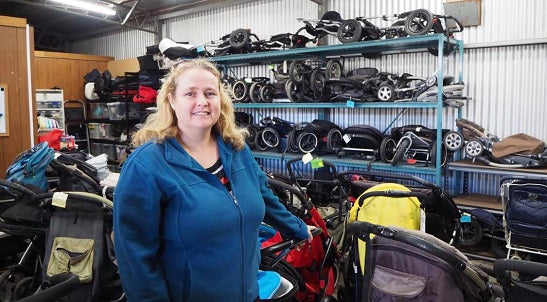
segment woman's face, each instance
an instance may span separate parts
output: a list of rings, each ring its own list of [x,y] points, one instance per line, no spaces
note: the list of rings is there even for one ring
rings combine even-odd
[[[191,68],[181,73],[175,80],[176,84],[175,92],[168,95],[170,104],[176,114],[178,122],[178,126],[182,133],[195,133],[195,131],[203,130],[210,131],[213,126],[218,120],[220,115],[221,105],[219,89],[219,81],[217,77],[207,70],[199,68]]]

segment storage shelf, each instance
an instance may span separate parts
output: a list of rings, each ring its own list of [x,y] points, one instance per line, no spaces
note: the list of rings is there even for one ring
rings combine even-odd
[[[322,159],[335,165],[369,169],[380,170],[385,170],[399,172],[406,172],[428,174],[434,175],[436,171],[434,167],[403,165],[393,166],[389,164],[378,161],[374,161],[346,158],[339,158],[334,155],[326,155],[322,156],[313,156]],[[274,152],[264,152],[252,151],[255,158],[284,160],[288,160],[296,158],[302,158],[303,154],[293,154],[285,153],[285,154]]]
[[[403,52],[410,49],[419,49],[438,48],[439,43],[457,46],[457,40],[449,39],[444,34],[431,34],[433,35],[413,36],[400,38],[358,42],[351,43],[310,47],[271,51],[256,53],[230,55],[210,58],[215,62],[228,65],[241,64],[257,62],[263,63],[288,60],[301,59],[313,57],[321,57],[368,53],[399,52]]]
[[[477,173],[492,174],[510,176],[519,176],[539,178],[547,179],[547,168],[538,169],[534,168],[527,169],[523,168],[507,168],[495,167],[479,162],[473,162],[469,159],[464,159],[459,161],[448,163],[448,169],[452,171],[466,172]]]
[[[346,103],[341,102],[333,103],[285,103],[282,102],[278,103],[234,103],[234,108],[437,108],[437,102],[396,102],[398,103],[390,102],[372,102],[354,103],[354,106],[351,106]]]
[[[464,194],[457,196],[453,197],[454,202],[463,209],[483,208],[495,213],[502,214],[502,204],[500,196],[496,196],[481,194]]]

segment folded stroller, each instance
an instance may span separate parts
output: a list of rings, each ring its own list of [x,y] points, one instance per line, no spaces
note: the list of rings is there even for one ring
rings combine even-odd
[[[366,265],[363,272],[356,272],[357,284],[356,301],[483,301],[494,301],[494,297],[491,287],[487,285],[488,276],[481,270],[470,263],[466,257],[453,247],[442,241],[426,233],[394,227],[387,227],[361,221],[351,223],[348,227],[348,232],[366,242],[367,248],[364,256]],[[371,234],[375,235],[372,239]]]
[[[508,256],[519,257],[519,252],[529,253],[540,255],[547,256],[547,181],[539,179],[503,179],[501,187],[501,191],[504,225],[508,251]]]
[[[497,259],[494,264],[494,272],[498,280],[503,287],[505,292],[505,301],[509,302],[524,301],[547,301],[547,278],[547,264],[529,261],[514,259]],[[518,279],[515,275],[510,273],[518,273]]]

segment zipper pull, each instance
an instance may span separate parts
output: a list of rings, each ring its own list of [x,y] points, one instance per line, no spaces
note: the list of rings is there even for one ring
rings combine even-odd
[[[235,204],[238,205],[238,202],[235,196],[232,191],[229,191],[229,193],[231,196]]]

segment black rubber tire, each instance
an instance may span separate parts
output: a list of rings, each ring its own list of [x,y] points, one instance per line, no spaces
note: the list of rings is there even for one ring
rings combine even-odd
[[[260,98],[262,102],[266,103],[270,103],[273,101],[275,94],[275,87],[271,84],[265,84],[260,90]]]
[[[287,96],[291,102],[298,102],[299,100],[297,94],[298,94],[296,85],[295,84],[292,80],[289,80],[285,85],[286,92]]]
[[[252,103],[258,103],[262,102],[260,98],[260,90],[263,86],[262,87],[263,83],[259,82],[254,82],[250,85],[249,92],[249,97]]]
[[[276,129],[270,127],[266,127],[266,128],[262,130],[261,134],[263,142],[269,147],[271,148],[275,148],[279,147],[281,139],[280,135]]]
[[[330,129],[327,135],[327,147],[329,151],[334,153],[336,154],[339,152],[343,145],[343,138],[341,130],[336,128]]]
[[[254,142],[255,146],[255,149],[259,151],[264,151],[268,150],[268,144],[267,146],[262,137],[263,128],[262,130],[261,130],[259,130],[256,134]]]
[[[385,137],[380,144],[379,153],[381,161],[385,163],[391,163],[393,160],[395,153],[396,144],[395,140],[390,137]]]
[[[363,28],[361,24],[358,20],[353,19],[349,19],[342,22],[339,27],[337,33],[338,40],[343,43],[350,43],[360,41],[362,37],[363,32]]]
[[[407,149],[410,145],[410,139],[404,138],[402,138],[402,140],[398,145],[392,160],[391,163],[392,166],[395,166],[403,157]]]
[[[287,147],[289,151],[290,152],[295,153],[299,153],[300,151],[298,147],[297,139],[299,132],[298,130],[294,129],[293,129],[288,133],[287,138]]]
[[[249,88],[247,84],[242,80],[238,80],[233,84],[232,89],[233,94],[234,102],[245,102],[248,100],[249,92]]]
[[[431,143],[430,154],[431,159],[431,163],[434,167],[436,164],[436,160],[437,146],[436,141],[434,141]],[[443,145],[445,144],[441,144],[442,151],[441,158],[441,166],[443,166],[446,164],[447,160],[447,154],[446,147]]]
[[[246,141],[246,142],[252,150],[253,149],[255,148],[255,140],[257,133],[260,129],[259,126],[258,126],[254,124],[250,124],[246,127],[249,133],[249,136],[247,136]]]
[[[229,43],[231,47],[235,50],[239,50],[246,46],[248,44],[249,40],[250,34],[247,30],[243,29],[240,28],[233,31],[231,33],[229,37]]]
[[[506,246],[507,243],[505,239],[504,240],[498,239],[491,237],[493,238],[490,238],[491,242],[490,247],[492,252],[495,256],[497,258],[506,258],[508,250]],[[504,238],[504,234],[505,235],[503,230],[495,230],[493,234],[493,236],[500,237]]]
[[[301,83],[305,80],[304,79],[305,64],[301,61],[296,60],[296,61],[291,62],[290,66],[289,67],[289,77],[293,82],[294,83]]]
[[[458,239],[458,245],[464,247],[471,247],[476,245],[482,240],[483,236],[483,229],[479,222],[472,218],[471,221],[460,224],[460,233]]]
[[[341,62],[339,60],[335,59],[329,59],[326,64],[325,67],[325,75],[326,79],[339,78],[341,78],[343,74],[343,66]]]
[[[428,10],[424,9],[418,9],[409,13],[405,21],[405,32],[410,36],[415,36],[424,35],[428,33],[431,29],[433,25],[433,17],[432,13]]]
[[[311,90],[315,93],[313,94],[321,96],[325,87],[325,80],[326,82],[325,74],[319,69],[315,69],[311,74],[310,82],[310,86]]]
[[[312,132],[303,132],[301,133],[300,133],[297,139],[298,145],[299,150],[303,153],[311,153],[317,149],[319,141],[318,137]]]

